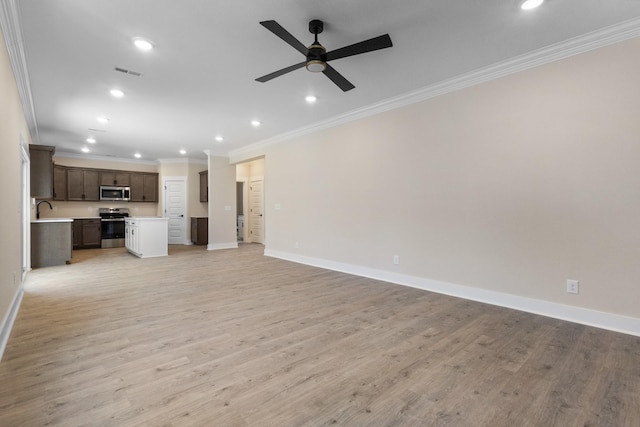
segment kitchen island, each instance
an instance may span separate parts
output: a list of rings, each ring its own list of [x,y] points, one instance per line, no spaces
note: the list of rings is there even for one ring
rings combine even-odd
[[[167,256],[168,254],[168,218],[158,217],[130,217],[125,219],[125,246],[129,252],[141,258]]]

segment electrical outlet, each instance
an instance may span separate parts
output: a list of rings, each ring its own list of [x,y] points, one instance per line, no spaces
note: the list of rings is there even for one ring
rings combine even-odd
[[[297,240],[295,243],[295,248],[298,249],[299,247],[299,243]]]
[[[400,259],[399,255],[394,255],[393,260],[393,264],[395,265],[399,265],[400,261]]]
[[[578,280],[568,279],[566,282],[566,289],[567,293],[574,294],[578,294],[579,292],[579,282]]]

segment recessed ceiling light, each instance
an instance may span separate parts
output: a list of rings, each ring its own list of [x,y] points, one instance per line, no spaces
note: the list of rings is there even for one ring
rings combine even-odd
[[[544,1],[545,0],[524,0],[521,5],[521,9],[525,10],[529,10],[534,9],[540,6]]]
[[[184,155],[188,152],[186,150],[182,149],[178,152],[182,155]]]
[[[110,92],[111,95],[117,98],[121,98],[124,96],[124,92],[122,90],[116,89],[111,89]]]
[[[310,103],[315,103],[317,101],[317,97],[312,95],[310,95],[305,98],[306,102],[312,104]]]
[[[216,136],[215,139],[216,141],[221,142],[225,139],[221,136]]]
[[[89,143],[92,144],[96,143],[96,139],[92,137],[88,137],[85,141]]]
[[[84,147],[80,150],[85,153],[89,153],[90,152],[89,148],[85,147]]]
[[[101,123],[105,124],[109,122],[109,119],[105,117],[101,116],[99,117],[97,117],[97,121]]]
[[[153,49],[154,45],[149,41],[145,39],[141,38],[134,38],[133,41],[134,45],[139,49],[143,51],[149,51]]]
[[[135,153],[134,156],[136,158],[140,158],[142,157],[140,153]]]
[[[252,126],[257,127],[261,125],[261,122],[257,120],[253,120],[251,123]]]

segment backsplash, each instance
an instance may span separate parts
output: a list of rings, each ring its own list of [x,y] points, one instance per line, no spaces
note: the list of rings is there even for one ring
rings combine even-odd
[[[50,209],[46,202],[40,205],[40,219],[53,218],[74,218],[97,217],[99,208],[128,208],[131,216],[161,216],[159,212],[160,208],[158,203],[126,202],[79,202],[51,201],[50,202],[54,209]],[[32,218],[35,218],[35,205],[32,205]]]

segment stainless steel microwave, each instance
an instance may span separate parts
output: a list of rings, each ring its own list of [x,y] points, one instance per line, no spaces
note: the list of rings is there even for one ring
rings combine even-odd
[[[100,200],[109,201],[130,201],[130,187],[112,186],[100,186]]]

